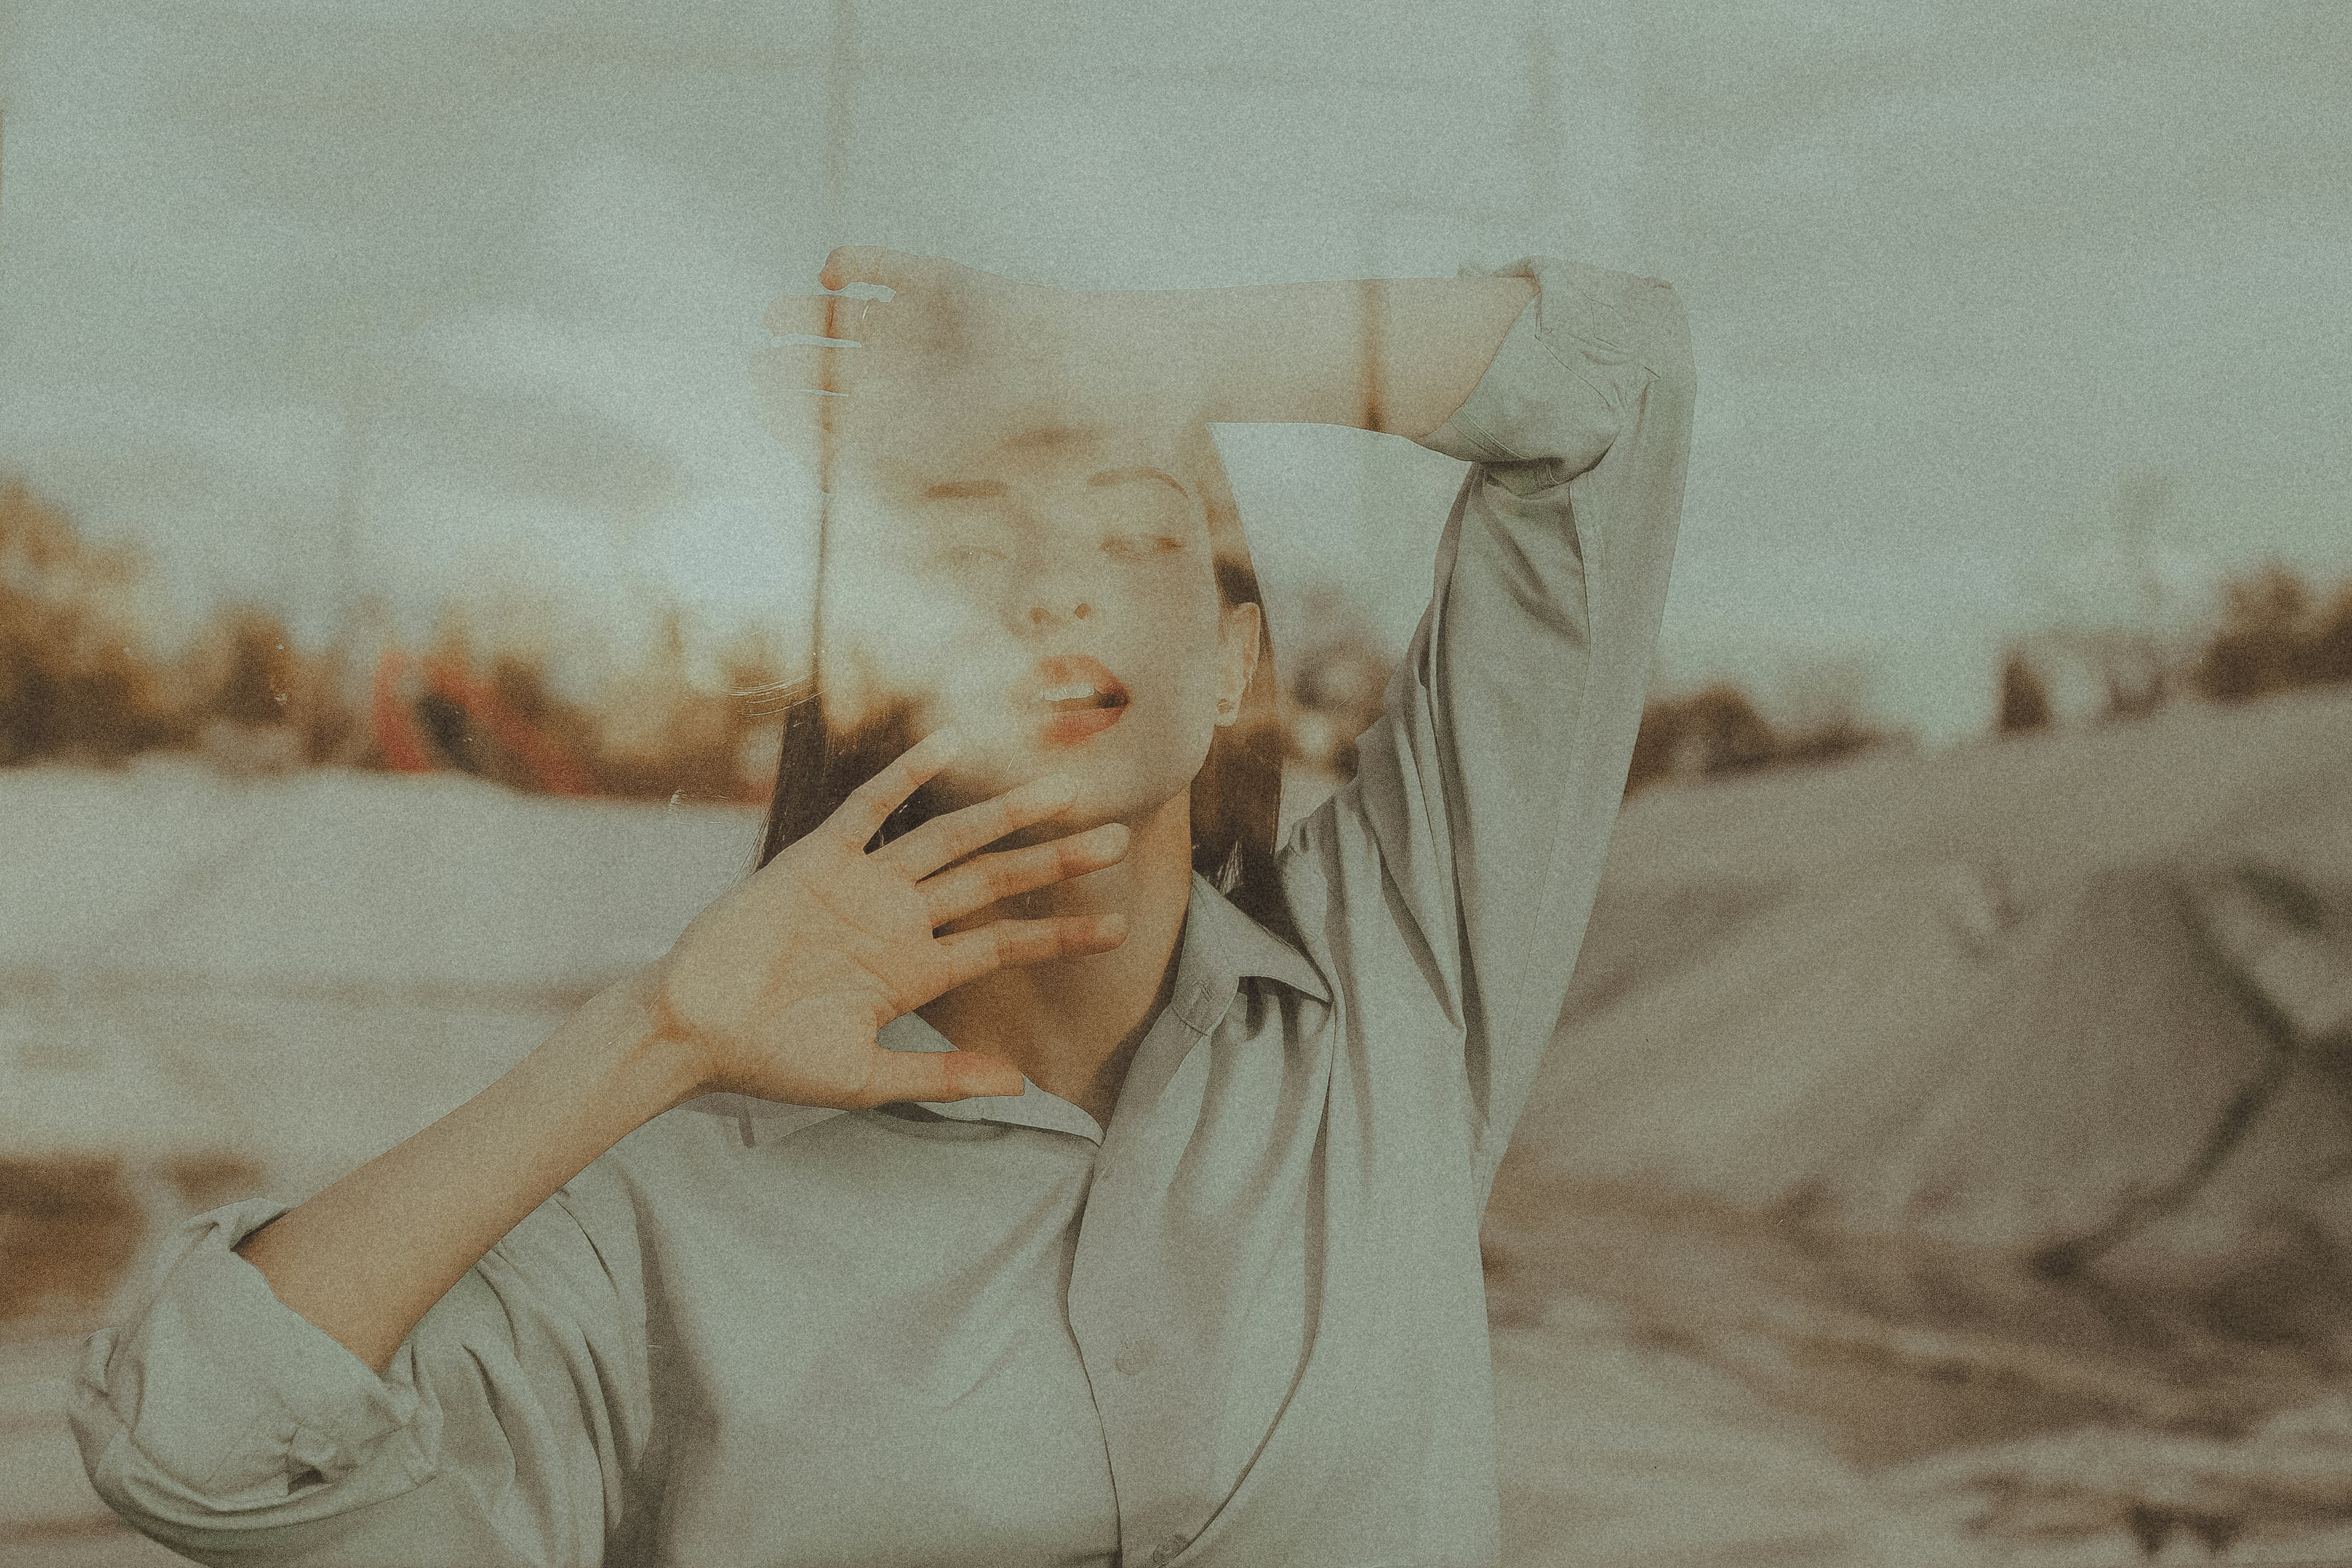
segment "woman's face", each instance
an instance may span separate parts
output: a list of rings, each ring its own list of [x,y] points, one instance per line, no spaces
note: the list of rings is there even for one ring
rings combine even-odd
[[[1180,477],[1173,442],[1096,429],[1039,428],[950,461],[906,465],[843,494],[825,612],[847,659],[828,665],[828,703],[851,722],[885,706],[909,705],[918,734],[953,725],[968,740],[966,754],[945,781],[950,799],[976,799],[1052,772],[1069,772],[1080,785],[1073,822],[1139,819],[1190,788],[1219,725],[1231,723],[1254,665],[1259,632],[1256,606],[1221,606],[1204,507]]]

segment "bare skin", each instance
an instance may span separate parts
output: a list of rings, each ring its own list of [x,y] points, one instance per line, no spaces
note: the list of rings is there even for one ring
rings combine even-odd
[[[842,1108],[1020,1092],[1024,1075],[1109,1122],[1128,1059],[1166,998],[1191,886],[1190,775],[1180,766],[1105,795],[1084,778],[1032,777],[867,853],[865,847],[893,807],[954,760],[957,737],[936,732],[855,793],[828,821],[697,915],[664,957],[602,991],[521,1062],[466,1104],[249,1236],[238,1248],[285,1302],[382,1374],[423,1314],[526,1215],[629,1132],[663,1112],[712,1091]],[[1145,294],[1076,294],[1013,283],[943,261],[856,246],[829,257],[821,285],[882,284],[894,297],[869,308],[831,294],[778,301],[771,328],[856,341],[856,348],[786,347],[763,362],[781,434],[828,469],[845,462],[887,479],[905,454],[979,453],[1039,422],[1132,417],[1139,401],[1177,421],[1331,423],[1418,437],[1434,429],[1469,395],[1535,285],[1526,278],[1416,279]],[[1191,661],[1196,695],[1223,705],[1250,680],[1255,619],[1211,608],[1171,654]],[[882,1024],[917,1008],[959,1049],[944,1053],[891,1051],[876,1038]],[[801,387],[848,394],[797,403]]]
[[[1126,860],[1068,883],[1043,898],[1034,894],[1006,902],[1026,918],[1119,916],[1129,935],[1110,951],[1026,965],[1012,983],[991,984],[985,976],[940,997],[920,1009],[925,1019],[958,1048],[1011,1061],[1040,1087],[1078,1105],[1108,1128],[1127,1067],[1149,1026],[1168,1000],[1191,889],[1191,814],[1189,795],[1179,794],[1132,829]]]

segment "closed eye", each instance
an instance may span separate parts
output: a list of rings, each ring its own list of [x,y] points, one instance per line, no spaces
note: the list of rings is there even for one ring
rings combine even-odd
[[[1122,535],[1110,537],[1104,541],[1105,549],[1115,556],[1124,559],[1139,559],[1181,550],[1184,542],[1180,538],[1166,535]]]

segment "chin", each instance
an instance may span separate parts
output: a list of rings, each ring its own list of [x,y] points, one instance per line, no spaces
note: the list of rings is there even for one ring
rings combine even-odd
[[[1078,779],[1078,796],[1066,820],[1088,826],[1113,820],[1135,821],[1165,804],[1174,795],[1186,791],[1208,752],[1208,737],[1178,736],[1149,722],[1148,716],[1131,714],[1104,727],[1065,739],[967,723],[966,731],[976,742],[971,754],[950,771],[959,803],[985,799],[1051,774],[1066,773]]]
[[[1143,757],[1110,755],[1084,758],[1065,755],[1049,760],[1032,776],[1066,770],[1078,779],[1078,796],[1056,821],[1056,827],[1074,833],[1111,821],[1122,821],[1139,831],[1144,824],[1176,800],[1188,799],[1194,771]]]
[[[1189,793],[1191,777],[1171,778],[1163,770],[1139,768],[1129,758],[1079,759],[1066,758],[1050,762],[1037,772],[1068,771],[1079,780],[1077,798],[1059,820],[1071,831],[1079,831],[1115,820],[1138,828],[1178,795]]]

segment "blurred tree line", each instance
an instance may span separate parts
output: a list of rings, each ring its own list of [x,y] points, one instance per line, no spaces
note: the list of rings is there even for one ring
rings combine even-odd
[[[2172,650],[2151,632],[2116,630],[2050,635],[2012,644],[2002,658],[1995,729],[2003,735],[2049,729],[2061,716],[2053,688],[2070,673],[2095,688],[2090,709],[2098,718],[2121,720],[2149,712],[2185,694],[2221,703],[2240,702],[2309,686],[2352,682],[2352,581],[2324,594],[2294,572],[2274,564],[2224,584],[2218,623]]]
[[[347,627],[324,649],[299,648],[277,616],[249,605],[219,611],[185,652],[167,657],[145,643],[132,601],[142,564],[134,552],[83,540],[67,516],[19,485],[0,486],[0,767],[50,760],[108,766],[152,751],[194,752],[233,772],[270,772],[319,765],[407,771],[463,770],[525,790],[635,799],[763,801],[772,782],[782,706],[801,692],[766,638],[747,633],[719,649],[698,679],[681,621],[673,613],[650,658],[588,703],[560,696],[543,655],[506,644],[488,648],[460,615],[446,616],[428,647],[412,652]],[[2059,633],[2009,648],[2001,666],[1995,730],[2003,735],[2047,728],[2059,719],[2053,674],[2088,671],[2103,690],[2102,716],[2131,716],[2185,694],[2227,703],[2352,677],[2352,583],[2325,597],[2284,568],[2271,567],[2225,586],[2218,623],[2172,653],[2144,634]],[[1738,686],[1724,682],[1646,706],[1629,772],[1628,792],[1659,782],[1827,762],[1911,737],[1844,710],[1800,724],[1773,723]],[[1301,618],[1316,634],[1282,651],[1281,725],[1291,764],[1337,779],[1354,772],[1354,738],[1376,717],[1392,665],[1359,611],[1331,591],[1309,594]]]
[[[156,652],[142,631],[131,593],[142,566],[135,553],[84,541],[65,515],[18,485],[0,486],[0,766],[53,761],[110,767],[152,751],[192,752],[232,772],[255,773],[321,766],[408,771],[462,770],[529,790],[635,799],[758,799],[774,764],[774,695],[784,688],[782,662],[760,636],[745,635],[717,652],[717,683],[695,679],[682,623],[673,613],[652,657],[588,704],[561,697],[542,657],[508,644],[481,650],[479,634],[459,614],[446,616],[429,646],[413,653],[350,625],[322,650],[301,648],[274,613],[242,604],[219,611],[180,654]]]

